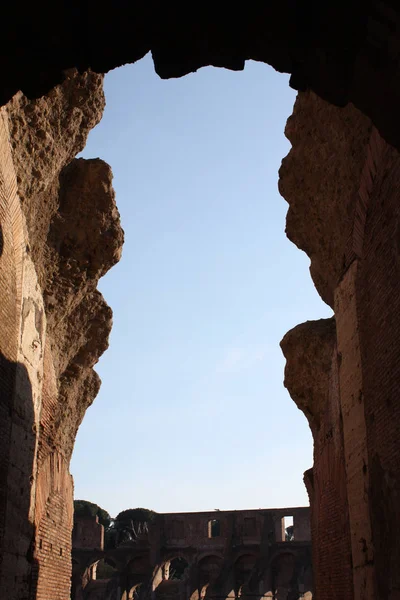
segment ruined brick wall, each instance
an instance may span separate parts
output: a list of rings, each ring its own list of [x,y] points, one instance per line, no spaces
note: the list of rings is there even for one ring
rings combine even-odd
[[[341,415],[338,376],[338,367],[337,348],[332,346],[332,363],[327,387],[328,395],[321,417],[320,427],[314,438],[314,454],[313,483],[308,488],[312,513],[313,538],[313,562],[316,572],[320,573],[318,592],[321,600],[331,599],[336,596],[351,599],[353,595],[352,563],[348,503],[346,491],[346,479],[343,434],[341,423]]]
[[[98,516],[93,517],[75,517],[72,538],[72,543],[74,548],[79,549],[94,549],[103,550],[104,546],[104,526],[98,522]]]
[[[68,470],[68,465],[65,460],[60,454],[52,453],[47,459],[41,469],[38,478],[37,494],[35,500],[35,524],[36,528],[35,561],[32,574],[32,597],[36,600],[48,600],[52,598],[63,600],[69,591],[71,579],[71,551],[72,547],[71,538],[72,521],[71,498],[73,493],[72,480]]]
[[[0,133],[1,299],[0,353],[1,389],[0,534],[2,594],[9,598],[32,598],[45,584],[46,545],[40,548],[40,539],[52,540],[54,531],[60,528],[62,541],[70,525],[71,487],[67,469],[75,433],[86,408],[97,393],[99,382],[92,368],[105,346],[112,316],[96,289],[97,280],[117,258],[121,242],[113,203],[110,172],[101,161],[69,164],[99,114],[85,120],[88,77],[74,82],[68,74],[66,87],[60,86],[46,99],[31,103],[19,94],[1,115]],[[313,510],[312,529],[320,569],[317,582],[320,590],[343,590],[344,595],[367,598],[396,596],[399,589],[398,515],[396,511],[399,489],[398,422],[398,264],[397,154],[384,144],[367,118],[350,106],[335,110],[310,93],[301,94],[286,131],[294,146],[282,168],[281,190],[290,203],[287,231],[289,237],[311,257],[311,273],[320,295],[335,309],[336,331],[331,358],[324,365],[323,387],[313,394],[318,377],[297,401],[309,418],[318,419],[314,427],[315,463],[308,485]],[[145,35],[128,48],[125,35],[120,35],[119,58],[109,58],[109,44],[96,65],[124,62],[128,51],[133,61],[148,50],[152,39],[157,67],[164,76],[179,75],[210,61],[242,69],[245,57],[269,60],[293,73],[292,83],[303,89],[310,86],[333,101],[345,104],[350,96],[377,121],[387,137],[399,143],[396,61],[387,53],[398,45],[395,32],[398,15],[380,3],[374,4],[374,13],[357,20],[359,6],[352,7],[349,23],[341,13],[321,13],[323,25],[335,15],[338,31],[353,39],[355,25],[367,25],[357,57],[349,52],[349,63],[320,47],[320,35],[300,61],[293,50],[293,37],[306,40],[311,32],[290,20],[292,12],[282,5],[276,7],[286,28],[263,48],[266,26],[276,28],[275,18],[246,20],[246,36],[230,34],[242,20],[242,14],[234,16],[234,26],[213,30],[214,20],[192,23],[165,21],[162,29],[143,27]],[[56,31],[38,10],[36,26],[27,27],[37,42],[23,34],[29,51],[21,53],[12,27],[4,47],[17,52],[7,71],[10,80],[3,91],[7,100],[16,92],[21,71],[28,89],[34,92],[51,88],[67,64],[83,64],[78,55],[89,47],[85,24],[79,51],[69,36],[77,31],[66,18],[67,35],[57,36],[63,63],[55,73],[53,52],[43,52],[43,37],[36,31]],[[79,246],[71,189],[84,190],[78,218],[87,226],[97,217],[85,210],[95,181],[109,192],[95,195],[100,204],[107,202],[112,246],[104,254],[95,228]],[[94,27],[98,50],[104,49],[104,30]],[[66,597],[66,580],[60,571],[61,588],[54,590],[59,598]],[[82,249],[90,244],[90,264],[82,263]],[[204,52],[204,34],[212,22],[212,34]],[[88,314],[99,316],[94,330],[84,316]],[[36,499],[43,493],[45,512],[38,512]],[[53,533],[46,513],[57,515]],[[329,529],[333,542],[328,546],[322,525]],[[40,57],[53,61],[50,75]],[[310,415],[309,397],[319,400]],[[24,65],[33,47],[37,56]],[[36,564],[38,577],[31,581],[30,574]],[[314,374],[318,369],[318,361],[309,367]],[[61,496],[66,510],[60,513]],[[128,18],[122,28],[132,26]],[[54,45],[54,33],[47,39]],[[353,578],[350,592],[349,572]]]
[[[310,541],[311,537],[310,511],[308,507],[306,508],[297,510],[293,516],[293,535],[295,541]]]
[[[400,588],[400,577],[398,573],[399,547],[395,534],[400,525],[396,502],[400,485],[399,414],[397,396],[399,377],[398,361],[400,269],[398,237],[400,164],[398,152],[387,145],[368,121],[353,108],[333,114],[337,110],[308,94],[301,94],[287,130],[294,147],[282,166],[280,188],[290,205],[287,223],[287,233],[311,258],[311,273],[319,293],[334,309],[336,327],[332,328],[327,322],[307,323],[290,331],[281,343],[287,360],[285,382],[293,398],[309,420],[314,438],[314,467],[305,477],[311,501],[314,562],[318,598],[331,598],[339,592],[346,598],[388,598]],[[323,175],[329,183],[329,197],[319,184],[318,157],[314,156],[313,172],[303,169],[304,184],[295,192],[293,187],[293,168],[299,173],[302,160],[309,161],[309,140],[325,160],[323,137],[327,122],[335,122],[336,138],[343,151],[333,153]],[[307,242],[305,234],[307,226],[312,239]],[[351,187],[345,185],[350,172]]]
[[[0,324],[0,402],[3,451],[0,466],[0,594],[10,599],[68,600],[70,595],[73,485],[69,465],[75,435],[87,407],[93,400],[99,388],[99,380],[92,368],[106,347],[111,324],[111,311],[96,288],[98,280],[120,257],[123,236],[115,203],[110,167],[98,159],[91,161],[73,160],[76,153],[83,148],[88,132],[100,119],[104,105],[101,75],[70,72],[65,82],[44,98],[30,102],[19,93],[0,113],[0,212],[2,233],[0,247],[0,302],[2,313]],[[98,243],[105,233],[105,244]],[[81,225],[86,235],[78,234]]]
[[[305,477],[310,499],[316,595],[322,599],[332,598],[338,593],[349,599],[354,595],[353,567],[355,558],[349,502],[355,511],[359,510],[354,498],[349,498],[348,478],[350,449],[346,443],[353,420],[348,403],[359,394],[354,388],[358,382],[353,378],[356,347],[354,335],[357,319],[355,314],[345,310],[338,293],[348,266],[352,264],[360,246],[365,214],[359,190],[365,170],[372,127],[368,119],[350,105],[343,110],[336,109],[309,92],[298,95],[293,114],[286,125],[286,134],[293,145],[288,156],[283,160],[280,172],[280,191],[289,204],[286,229],[288,237],[309,255],[311,260],[310,273],[322,298],[335,309],[336,320],[324,320],[302,324],[288,333],[282,341],[282,348],[286,358],[285,383],[297,405],[308,419],[314,440],[314,467]],[[361,431],[360,439],[366,439]],[[360,484],[358,479],[353,488]]]
[[[368,555],[374,562],[376,578],[375,594],[380,598],[396,597],[400,589],[400,546],[398,536],[400,525],[399,499],[400,495],[400,405],[398,399],[399,394],[400,368],[398,341],[400,337],[400,204],[399,200],[400,160],[398,152],[389,146],[376,134],[371,141],[371,156],[369,170],[365,175],[364,187],[367,204],[367,215],[362,255],[358,267],[355,284],[362,373],[361,399],[364,409],[367,457],[363,475],[365,489],[368,493],[371,524],[372,551],[368,549]]]
[[[313,564],[315,575],[317,597],[325,600],[332,598],[337,594],[349,600],[353,597],[353,585],[349,519],[347,499],[345,463],[339,389],[335,323],[333,319],[303,323],[288,333],[282,341],[282,348],[287,360],[285,375],[285,383],[297,405],[307,416],[313,434],[314,444],[314,467],[304,476],[310,500],[313,549]]]
[[[288,508],[228,511],[217,511],[198,513],[173,513],[159,514],[149,526],[148,533],[138,541],[122,543],[115,548],[107,548],[104,553],[94,551],[91,541],[96,532],[95,520],[86,519],[89,530],[89,544],[85,527],[75,529],[73,552],[75,567],[73,600],[81,597],[90,598],[95,589],[101,599],[108,600],[114,599],[113,593],[119,588],[122,600],[132,600],[135,589],[140,600],[159,598],[199,600],[205,598],[275,598],[279,600],[285,600],[290,592],[292,598],[303,597],[310,600],[313,592],[310,534],[309,507],[292,507]],[[95,584],[92,568],[101,557],[115,566],[115,571],[109,587],[105,586],[101,590]],[[292,516],[299,539],[286,542],[282,529],[283,518]],[[210,531],[209,524],[218,520],[218,529]]]
[[[293,517],[294,525],[298,535],[297,541],[310,541],[310,517],[308,507],[292,507],[290,508],[226,511],[216,511],[197,513],[167,513],[159,516],[160,534],[165,545],[171,547],[175,545],[179,547],[185,546],[200,548],[206,551],[214,548],[230,546],[234,541],[236,545],[243,544],[260,544],[262,538],[269,536],[269,542],[285,542],[284,517]],[[218,521],[218,535],[212,537],[210,528],[213,521]]]
[[[0,259],[0,304],[2,313],[0,343],[0,403],[2,415],[0,501],[0,546],[1,550],[0,581],[2,596],[9,598],[27,598],[28,592],[34,530],[32,504],[35,492],[35,474],[37,433],[39,422],[38,407],[40,403],[42,372],[42,348],[44,339],[43,304],[37,285],[35,271],[26,244],[24,219],[20,206],[9,140],[8,122],[6,110],[1,108],[0,119],[0,212],[2,233]]]

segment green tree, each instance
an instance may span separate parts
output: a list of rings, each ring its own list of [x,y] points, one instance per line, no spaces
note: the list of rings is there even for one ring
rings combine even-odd
[[[134,541],[142,534],[147,532],[150,524],[155,520],[157,513],[149,509],[141,508],[136,508],[132,509],[127,509],[119,513],[114,520],[113,526],[116,532],[116,546],[126,541]]]
[[[86,500],[74,500],[74,517],[93,517],[98,516],[99,522],[103,525],[106,530],[111,526],[112,519],[108,512],[96,504]]]

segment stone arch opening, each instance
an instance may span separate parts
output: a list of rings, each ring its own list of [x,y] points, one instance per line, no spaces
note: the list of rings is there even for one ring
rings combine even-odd
[[[257,562],[257,555],[249,553],[244,553],[237,558],[235,562],[234,566],[235,588],[237,596],[242,596],[246,585],[249,581],[254,568]]]
[[[208,554],[210,555],[203,556],[197,563],[198,571],[198,582],[197,586],[198,590],[198,598],[201,600],[213,596],[213,590],[223,567],[223,558],[217,555]]]
[[[139,584],[134,585],[129,591],[128,596],[128,600],[139,600],[140,596],[141,588],[142,584],[139,583]]]
[[[116,565],[111,559],[105,558],[100,560],[97,564],[96,579],[110,579],[119,572]]]
[[[209,533],[209,537],[218,537],[219,535],[220,534],[216,534],[215,531],[213,535],[210,535]],[[217,525],[218,521],[218,519],[215,519],[217,520],[213,520],[215,521],[215,525]],[[218,528],[217,526],[216,528]],[[250,536],[250,533],[249,534]]]
[[[244,553],[237,557],[234,564],[235,568],[238,572],[250,572],[254,567],[256,563],[257,559],[257,555],[252,553]]]
[[[273,593],[276,600],[285,600],[292,597],[299,597],[302,593],[299,589],[299,583],[296,570],[296,556],[292,553],[284,552],[286,553],[279,553],[273,560],[271,564],[271,580]]]
[[[267,359],[262,357],[264,350],[261,348],[259,352],[256,350],[255,352],[249,351],[250,356],[245,356],[249,350],[247,349],[244,350],[244,356],[238,356],[242,353],[240,347],[238,353],[234,348],[232,352],[227,351],[227,355],[222,357],[221,365],[217,365],[218,368],[229,370],[236,361],[238,361],[238,368],[241,369],[240,363],[243,361],[244,367],[246,369],[249,362],[254,361],[260,365],[260,373],[262,369],[267,369],[266,363]],[[311,459],[311,438],[305,424],[303,426],[303,434],[308,441],[302,445],[305,447],[307,442],[308,451],[310,455],[310,459],[308,459],[304,462],[304,466],[308,466]],[[112,379],[107,375],[103,375],[103,381],[102,390],[104,390],[99,393],[106,395],[108,393],[105,388],[109,385],[108,382]],[[280,360],[280,352],[278,342],[279,337],[277,334],[276,339],[277,343],[274,344],[276,355],[279,356],[278,360]],[[301,478],[301,474],[304,469],[302,465],[298,470],[298,474],[297,476],[299,483],[299,487],[303,488],[302,487]],[[114,323],[114,334],[116,337],[116,332],[118,317],[118,310],[115,310]],[[281,377],[278,375],[280,371],[276,368],[271,375],[270,381],[276,375],[277,379],[279,379],[279,386]],[[302,416],[293,408],[293,412],[292,414],[294,419],[299,419],[303,420]],[[284,237],[283,231],[284,225],[284,217],[282,216],[281,226],[282,232],[282,239],[287,246],[287,241]],[[299,431],[302,424],[300,420],[296,422],[295,426],[299,428]],[[115,349],[117,342],[115,337],[113,346],[110,350],[111,352]],[[261,435],[257,436],[256,434],[255,439],[257,440],[256,443],[263,438]],[[101,407],[100,402],[98,405],[94,405],[93,411],[91,412],[98,410],[98,406]],[[286,212],[286,208],[284,202],[282,205],[282,213]],[[256,424],[252,423],[248,423],[246,426],[254,428]],[[86,439],[87,439],[86,435],[83,429],[81,435],[85,435]],[[78,481],[76,475],[75,478],[76,485],[78,485]],[[306,496],[304,491],[304,502],[306,502]],[[307,267],[304,263],[304,271],[306,271]],[[269,202],[268,201],[267,197],[265,197],[265,203]],[[278,505],[278,503],[272,500],[273,504]],[[284,124],[284,119],[282,119],[282,129]],[[263,336],[263,339],[267,339],[268,336]],[[282,327],[282,331],[285,331],[285,327]],[[159,419],[159,423],[161,423],[163,419]],[[235,74],[234,77],[239,77],[239,75]],[[80,443],[78,438],[78,449]],[[171,260],[169,264],[174,264]],[[111,305],[115,302],[110,301]],[[85,427],[85,421],[82,426]],[[123,439],[121,435],[121,444]],[[272,397],[272,394],[268,394],[268,395]],[[123,371],[128,372],[128,369]],[[157,427],[157,422],[154,426]],[[110,103],[111,107],[112,98]],[[289,402],[286,403],[290,406]],[[233,334],[235,335],[233,328]],[[164,427],[164,433],[166,430]],[[126,329],[126,326],[123,328]]]
[[[223,558],[217,555],[210,554],[200,559],[197,564],[198,568],[200,574],[201,582],[213,583],[217,578],[221,570],[223,563]]]
[[[187,571],[189,567],[189,563],[183,556],[178,556],[168,561],[164,566],[165,572],[167,576],[165,578],[171,581],[180,581],[184,580],[187,575]]]
[[[130,560],[126,568],[127,572],[131,574],[141,574],[145,572],[149,567],[149,561],[148,556],[144,555],[142,556],[138,556]]]
[[[162,599],[167,596],[178,597],[182,594],[184,594],[187,587],[189,575],[190,565],[184,556],[177,554],[164,561],[157,571],[153,579],[152,586],[154,597],[157,599]]]
[[[162,562],[158,565],[153,574],[153,582],[152,580],[153,590],[163,583],[172,581],[175,582],[182,582],[187,578],[191,564],[188,558],[179,553],[173,553],[163,559]]]

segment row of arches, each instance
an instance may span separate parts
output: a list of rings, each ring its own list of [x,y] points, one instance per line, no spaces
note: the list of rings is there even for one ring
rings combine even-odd
[[[293,553],[285,552],[276,555],[265,565],[256,554],[249,553],[240,555],[234,562],[226,561],[221,555],[207,555],[190,563],[186,558],[178,556],[169,559],[158,569],[162,574],[161,580],[156,574],[153,584],[153,591],[155,600],[170,600],[174,598],[181,600],[195,600],[241,598],[268,598],[278,600],[297,600],[301,598],[305,600],[312,598],[312,574],[311,561],[308,562]],[[144,600],[146,596],[140,597],[137,599]]]
[[[85,572],[86,581],[81,595],[73,596],[74,600],[202,600],[214,598],[274,598],[278,600],[296,600],[300,598],[308,599],[312,597],[313,584],[310,547],[306,544],[282,548],[270,548],[264,551],[259,548],[243,548],[235,554],[234,549],[227,553],[222,551],[198,550],[189,547],[167,552],[155,561],[148,552],[111,551],[105,554],[85,558],[81,565],[81,573]]]

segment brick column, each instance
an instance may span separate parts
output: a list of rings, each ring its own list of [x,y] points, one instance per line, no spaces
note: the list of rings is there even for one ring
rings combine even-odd
[[[358,261],[354,260],[335,293],[335,308],[339,362],[340,397],[343,427],[346,479],[350,524],[351,544],[353,567],[354,597],[358,600],[375,600],[374,587],[374,567],[373,562],[374,552],[371,531],[369,497],[369,476],[366,427],[364,406],[362,372],[356,298],[356,284]]]

